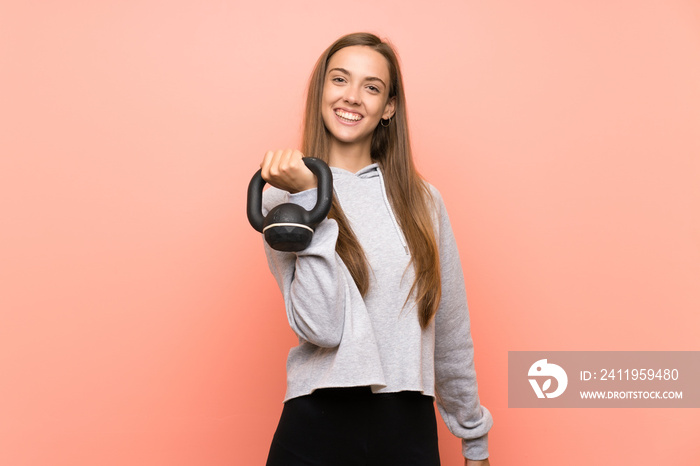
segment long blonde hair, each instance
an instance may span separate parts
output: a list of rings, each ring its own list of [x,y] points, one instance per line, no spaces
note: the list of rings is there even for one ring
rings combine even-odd
[[[391,45],[371,33],[354,33],[342,37],[336,41],[319,57],[311,76],[307,94],[302,145],[302,151],[305,155],[320,158],[328,162],[328,152],[330,145],[330,135],[324,124],[321,112],[322,97],[328,62],[337,51],[348,46],[368,46],[386,58],[390,73],[389,98],[395,97],[395,114],[388,127],[377,125],[372,137],[371,156],[380,166],[385,176],[387,195],[408,244],[415,273],[415,278],[408,297],[415,295],[421,328],[426,328],[437,311],[441,296],[439,256],[432,222],[431,209],[432,197],[427,183],[422,180],[414,165],[410,144],[403,82],[397,56]],[[339,226],[339,235],[336,245],[336,251],[349,270],[361,294],[365,296],[369,288],[369,268],[364,252],[338,202],[334,195],[329,217],[335,219]]]

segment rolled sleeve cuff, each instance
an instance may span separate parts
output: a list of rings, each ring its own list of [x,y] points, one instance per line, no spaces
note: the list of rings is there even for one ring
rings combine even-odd
[[[471,460],[483,460],[489,457],[488,448],[488,434],[483,435],[485,436],[473,439],[462,439],[462,448],[464,457]]]
[[[313,188],[311,189],[288,195],[288,202],[298,205],[309,211],[316,205],[317,199],[317,188]]]

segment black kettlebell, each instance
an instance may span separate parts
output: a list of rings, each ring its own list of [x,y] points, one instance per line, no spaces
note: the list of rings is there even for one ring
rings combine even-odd
[[[332,174],[327,164],[320,159],[304,156],[303,160],[307,167],[314,173],[318,180],[317,197],[317,203],[310,212],[298,205],[290,203],[281,204],[271,209],[265,218],[262,214],[262,194],[265,183],[261,175],[261,170],[257,171],[249,183],[247,203],[247,214],[250,224],[258,231],[264,234],[265,239],[272,248],[280,251],[295,252],[305,249],[310,243],[316,226],[327,216],[330,211],[333,191],[332,184]]]

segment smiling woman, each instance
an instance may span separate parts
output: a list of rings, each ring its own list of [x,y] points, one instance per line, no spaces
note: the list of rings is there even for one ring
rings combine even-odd
[[[388,120],[393,116],[396,98],[390,97],[388,84],[390,77],[386,61],[382,55],[367,46],[350,46],[340,50],[331,57],[323,91],[322,113],[325,126],[332,135],[330,153],[335,158],[330,160],[331,165],[340,166],[349,162],[351,166],[342,167],[354,172],[370,163],[366,158],[370,153],[372,135],[381,119]]]
[[[330,214],[318,226],[308,249],[294,253],[276,251],[265,245],[269,265],[282,291],[289,323],[299,338],[299,345],[291,349],[288,357],[286,402],[269,453],[267,466],[324,465],[370,465],[435,466],[440,465],[434,399],[451,432],[462,439],[465,465],[488,465],[487,434],[493,422],[489,411],[480,405],[474,368],[472,339],[461,265],[454,237],[440,193],[418,175],[413,162],[408,131],[403,81],[394,48],[372,34],[360,33],[341,37],[320,56],[312,74],[307,97],[302,148],[267,151],[261,164],[261,175],[272,187],[264,193],[263,213],[286,201],[310,208],[316,202],[316,180],[301,159],[311,155],[329,163],[333,175],[334,193]]]

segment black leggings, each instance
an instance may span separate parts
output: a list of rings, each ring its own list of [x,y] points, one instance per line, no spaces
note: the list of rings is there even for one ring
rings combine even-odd
[[[291,399],[285,403],[279,424],[273,438],[266,466],[440,466],[435,412],[432,398],[416,392],[373,394],[369,387],[319,389],[309,395]]]

